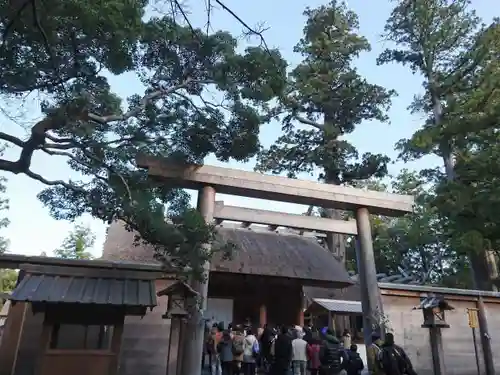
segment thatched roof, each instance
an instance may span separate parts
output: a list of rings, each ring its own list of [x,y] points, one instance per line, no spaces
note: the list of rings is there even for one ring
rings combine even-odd
[[[335,283],[339,286],[353,284],[348,274],[343,266],[336,258],[313,239],[291,234],[280,234],[242,229],[219,228],[218,231],[222,239],[234,243],[237,247],[231,259],[226,261],[216,257],[212,262],[212,271],[218,272],[282,277],[307,281],[318,281]],[[121,260],[151,262],[155,256],[152,248],[147,246],[133,246],[134,234],[126,231],[121,223],[113,223],[108,230],[108,235],[104,245],[103,258],[109,260]]]

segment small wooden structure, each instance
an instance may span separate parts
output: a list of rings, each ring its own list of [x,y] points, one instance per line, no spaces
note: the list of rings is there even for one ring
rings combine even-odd
[[[29,343],[36,358],[30,358],[37,363],[33,366],[36,375],[60,375],[64,374],[79,375],[113,375],[117,373],[122,333],[125,315],[143,316],[148,308],[153,308],[156,304],[154,281],[148,274],[137,272],[133,273],[116,270],[101,270],[88,268],[24,265],[22,279],[10,297],[12,308],[6,323],[5,334],[0,346],[0,375],[24,374],[22,363],[16,363],[22,336],[28,320],[35,315],[43,315],[41,334],[36,341]]]
[[[158,296],[168,296],[167,310],[163,316],[166,319],[171,319],[170,326],[169,344],[166,375],[181,375],[180,359],[182,358],[182,345],[180,345],[180,341],[186,320],[189,316],[189,310],[196,307],[189,304],[197,303],[196,300],[200,295],[188,285],[181,281],[177,282],[158,292]]]
[[[433,362],[434,375],[446,375],[446,368],[444,360],[443,343],[441,329],[444,328],[450,328],[450,325],[446,321],[444,312],[454,310],[454,308],[445,300],[443,296],[438,296],[434,294],[430,294],[430,295],[423,297],[419,305],[414,307],[413,309],[422,310],[424,321],[421,328],[429,328],[429,333],[430,343]]]

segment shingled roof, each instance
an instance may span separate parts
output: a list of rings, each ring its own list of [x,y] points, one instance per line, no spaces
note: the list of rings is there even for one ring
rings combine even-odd
[[[237,246],[231,260],[223,260],[216,256],[212,262],[212,271],[219,272],[282,277],[310,281],[332,282],[340,287],[349,285],[353,283],[342,264],[330,253],[313,239],[291,234],[280,234],[242,229],[219,228],[218,232],[222,240],[233,242]],[[125,230],[121,223],[113,223],[108,230],[107,238],[104,245],[103,258],[107,260],[123,260],[149,262],[154,261],[154,250],[148,246],[133,246],[134,234]]]
[[[339,289],[328,288],[309,286],[304,286],[303,291],[308,304],[312,303],[312,299],[325,299],[351,301],[361,301],[361,289],[359,283],[359,275],[350,271],[349,273],[354,285],[348,286],[347,288]],[[399,284],[419,285],[418,280],[413,277],[400,274],[386,275],[388,274],[380,273],[376,275],[376,276],[379,283]]]

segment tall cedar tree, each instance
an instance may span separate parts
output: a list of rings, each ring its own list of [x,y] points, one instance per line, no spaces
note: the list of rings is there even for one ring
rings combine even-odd
[[[463,231],[468,232],[467,228],[460,224],[464,211],[464,204],[459,196],[455,195],[455,200],[443,199],[443,194],[460,183],[458,160],[470,137],[476,136],[486,128],[497,125],[485,108],[490,100],[490,94],[496,89],[487,80],[485,63],[488,67],[492,60],[491,46],[497,33],[496,21],[487,26],[480,26],[480,20],[470,8],[469,0],[418,0],[412,1],[398,0],[385,27],[385,38],[395,43],[395,48],[384,51],[378,59],[379,63],[397,62],[407,66],[415,73],[421,74],[424,78],[424,95],[416,97],[410,108],[414,112],[420,112],[428,115],[428,119],[424,126],[409,139],[400,141],[398,145],[402,157],[406,160],[416,159],[429,154],[437,155],[443,160],[444,174],[436,170],[426,170],[423,174],[436,180],[441,186],[437,201],[452,240],[460,247],[459,252],[469,255],[478,288],[491,289],[484,248],[472,248],[461,241]],[[481,227],[480,218],[476,217],[466,225],[474,222]]]
[[[135,157],[141,153],[182,161],[201,163],[207,155],[214,154],[220,160],[226,161],[232,158],[243,162],[257,153],[259,146],[259,126],[268,120],[266,103],[280,93],[284,86],[286,65],[277,51],[256,47],[247,48],[243,53],[237,52],[237,40],[225,31],[208,34],[201,30],[181,26],[169,17],[145,18],[146,0],[112,0],[108,1],[78,0],[52,1],[49,9],[38,2],[25,2],[16,8],[11,1],[0,0],[0,36],[0,94],[14,96],[36,91],[44,98],[42,105],[43,119],[32,124],[27,140],[0,131],[0,139],[20,148],[18,160],[0,159],[0,171],[23,174],[48,186],[38,196],[55,218],[73,220],[86,212],[105,221],[120,219],[156,248],[159,257],[195,274],[201,274],[201,265],[209,256],[202,244],[213,240],[214,232],[194,210],[188,208],[189,197],[181,191],[150,184],[145,171],[135,168]],[[31,169],[32,160],[42,153],[65,157],[71,170],[82,175],[82,180],[51,181]],[[111,89],[104,72],[116,75],[127,72],[135,72],[146,88],[124,101]],[[165,204],[170,208],[171,225],[165,224]],[[212,94],[217,89],[219,101]]]
[[[291,178],[302,172],[311,172],[317,169],[321,171],[320,179],[329,184],[348,185],[357,180],[366,179],[373,176],[380,177],[386,176],[388,157],[366,153],[360,157],[355,147],[343,138],[354,130],[363,120],[387,121],[386,111],[390,105],[391,97],[394,92],[368,82],[358,74],[353,62],[362,53],[370,50],[370,45],[366,38],[359,35],[359,23],[357,15],[342,4],[334,2],[315,9],[307,8],[304,14],[307,18],[303,33],[303,37],[293,50],[303,56],[303,61],[290,72],[286,94],[281,101],[282,109],[285,113],[283,121],[283,135],[268,149],[260,153],[256,169],[263,171],[270,171],[276,174],[286,173]],[[339,255],[343,256],[345,245],[342,237],[336,236],[329,239],[329,248]],[[339,213],[328,209],[328,217],[338,217]]]

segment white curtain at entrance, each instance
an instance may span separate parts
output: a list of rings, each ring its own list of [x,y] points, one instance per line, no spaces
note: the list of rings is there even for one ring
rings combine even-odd
[[[207,298],[207,309],[205,313],[205,318],[211,322],[209,323],[216,322],[216,323],[223,322],[224,324],[224,328],[227,328],[229,323],[233,322],[233,309],[234,303],[233,299],[213,298]]]

